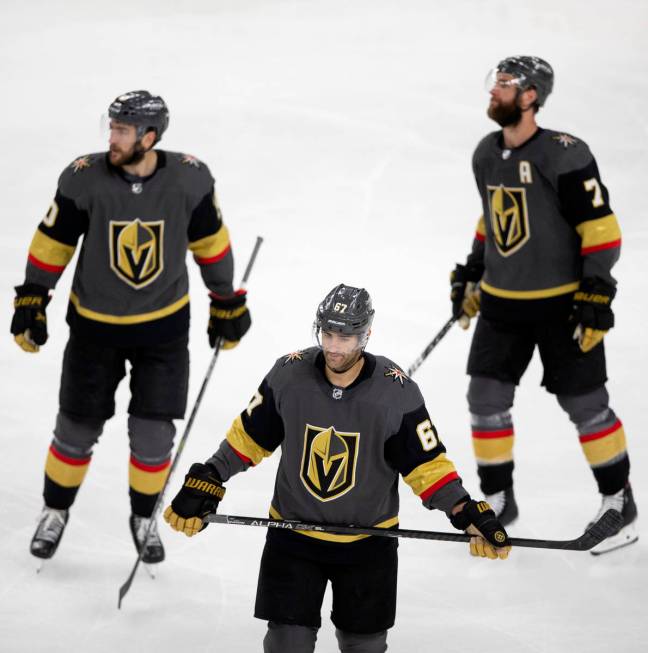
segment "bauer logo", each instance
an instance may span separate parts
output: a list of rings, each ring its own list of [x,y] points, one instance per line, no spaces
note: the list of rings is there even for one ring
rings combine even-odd
[[[304,436],[304,447],[301,468],[301,479],[308,491],[319,500],[325,502],[339,498],[353,488],[356,482],[356,467],[360,434],[337,432],[333,427],[323,428],[307,425]]]
[[[111,221],[109,226],[110,236],[110,254],[111,268],[120,279],[136,289],[143,288],[155,280],[164,269],[163,252],[164,221],[146,222],[137,219],[133,221]]]
[[[525,188],[512,188],[501,186],[487,186],[488,193],[491,225],[496,246],[499,252],[503,257],[507,257],[519,250],[530,239],[530,232]]]

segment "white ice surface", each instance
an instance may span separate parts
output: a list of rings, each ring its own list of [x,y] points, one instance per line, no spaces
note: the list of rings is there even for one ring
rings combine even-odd
[[[168,556],[154,581],[140,573],[119,612],[116,593],[135,560],[128,530],[126,383],[118,391],[118,415],[108,423],[58,553],[39,576],[28,546],[40,508],[43,465],[56,411],[61,357],[67,333],[64,317],[72,271],[66,271],[48,311],[51,339],[37,356],[25,355],[8,335],[13,285],[21,282],[28,243],[53,194],[59,171],[77,155],[103,149],[97,118],[116,94],[142,86],[163,95],[171,109],[171,124],[162,147],[194,153],[208,163],[216,177],[223,211],[232,236],[239,275],[257,234],[266,238],[249,286],[254,327],[237,350],[222,354],[179,468],[210,455],[277,355],[309,344],[314,306],[327,290],[340,281],[370,288],[378,311],[370,349],[408,366],[448,317],[448,271],[467,254],[480,205],[469,165],[473,147],[494,126],[486,118],[483,80],[488,69],[508,53],[537,53],[556,67],[556,90],[539,116],[541,125],[574,133],[592,146],[624,231],[623,258],[615,270],[621,288],[615,304],[618,326],[607,336],[611,402],[626,426],[633,466],[632,477],[640,512],[648,495],[646,411],[646,194],[648,163],[647,4],[642,0],[592,1],[426,0],[185,1],[155,0],[106,2],[1,0],[0,5],[0,177],[2,181],[0,255],[5,335],[1,342],[0,533],[0,651],[95,652],[260,651],[265,625],[251,617],[263,530],[215,526],[192,541],[161,527]],[[509,653],[637,653],[648,650],[648,533],[642,518],[639,544],[598,560],[586,554],[516,549],[506,563],[470,559],[463,544],[402,541],[397,624],[390,634],[390,651]],[[522,516],[511,532],[522,537],[575,537],[598,507],[598,497],[573,429],[552,398],[539,387],[540,367],[535,358],[519,390],[514,416],[518,436],[516,486]],[[437,426],[468,487],[478,493],[470,445],[464,369],[470,336],[456,329],[436,349],[417,376]],[[223,512],[264,516],[271,496],[275,458],[230,482]],[[205,335],[207,301],[192,263],[193,293],[191,403],[210,356]],[[426,512],[404,486],[400,521],[405,528],[449,529],[444,516]],[[327,594],[318,651],[335,651]]]

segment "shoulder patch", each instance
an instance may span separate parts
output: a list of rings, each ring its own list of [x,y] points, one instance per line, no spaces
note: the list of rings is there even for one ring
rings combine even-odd
[[[577,144],[579,141],[571,135],[565,133],[561,133],[551,137],[557,143],[555,144],[561,145],[566,149]]]
[[[282,367],[286,366],[288,363],[292,364],[303,360],[303,353],[301,350],[297,350],[288,354],[283,357]]]
[[[92,161],[89,155],[85,155],[76,159],[71,163],[69,167],[73,172],[75,174],[82,170],[90,168],[92,164]]]
[[[197,169],[200,169],[203,163],[196,157],[192,155],[182,153],[178,155],[178,156],[181,163]]]
[[[399,382],[401,387],[404,387],[405,382],[411,383],[411,379],[399,368],[393,364],[390,366],[385,366],[384,377],[392,379],[392,382]]]

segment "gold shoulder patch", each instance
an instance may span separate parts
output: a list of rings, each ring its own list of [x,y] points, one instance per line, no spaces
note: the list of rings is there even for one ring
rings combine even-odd
[[[301,350],[297,350],[286,355],[283,360],[282,367],[283,367],[289,363],[293,364],[292,363],[303,360],[303,353]]]
[[[411,379],[406,375],[404,371],[399,368],[395,365],[391,365],[393,366],[387,367],[386,365],[384,375],[387,378],[391,378],[393,382],[399,382],[403,388],[406,381],[411,384]]]
[[[552,138],[558,145],[562,145],[565,149],[578,143],[577,139],[570,135],[565,133],[560,134],[552,137]]]
[[[201,161],[196,157],[192,155],[188,154],[181,154],[180,159],[181,163],[198,169],[201,167]]]
[[[80,171],[89,168],[92,164],[89,156],[85,155],[78,158],[71,163],[69,167],[72,169],[75,174]]]

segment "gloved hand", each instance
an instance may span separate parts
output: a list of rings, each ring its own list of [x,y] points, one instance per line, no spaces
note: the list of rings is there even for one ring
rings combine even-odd
[[[450,275],[451,289],[450,297],[452,304],[452,316],[458,319],[460,325],[463,329],[467,329],[470,323],[470,319],[476,316],[479,311],[481,294],[478,285],[483,273],[483,266],[475,264],[468,264],[465,266],[458,263]]]
[[[181,489],[171,503],[165,510],[164,519],[174,529],[190,537],[202,530],[209,524],[202,520],[208,515],[217,512],[217,508],[225,493],[225,489],[214,467],[200,463],[195,463],[191,466]]]
[[[224,298],[211,293],[210,317],[207,330],[210,346],[214,347],[218,337],[222,338],[221,348],[226,349],[234,348],[249,329],[251,324],[251,318],[246,305],[246,291],[240,289],[232,297]]]
[[[10,330],[17,344],[25,351],[33,353],[38,352],[40,345],[44,345],[48,338],[46,314],[46,307],[50,300],[48,288],[37,284],[28,283],[21,286],[15,287],[16,295],[14,302],[14,314],[11,324]]]
[[[611,303],[616,293],[616,288],[598,278],[586,278],[581,281],[579,289],[574,293],[572,314],[569,320],[576,324],[573,337],[578,342],[580,348],[585,354],[601,342],[608,330],[614,326],[614,315],[611,309]]]
[[[486,501],[477,502],[471,499],[465,503],[460,511],[450,516],[450,521],[455,528],[466,531],[469,535],[474,535],[470,541],[470,554],[479,557],[487,557],[491,559],[506,559],[511,549],[506,531],[497,518],[494,512]]]

